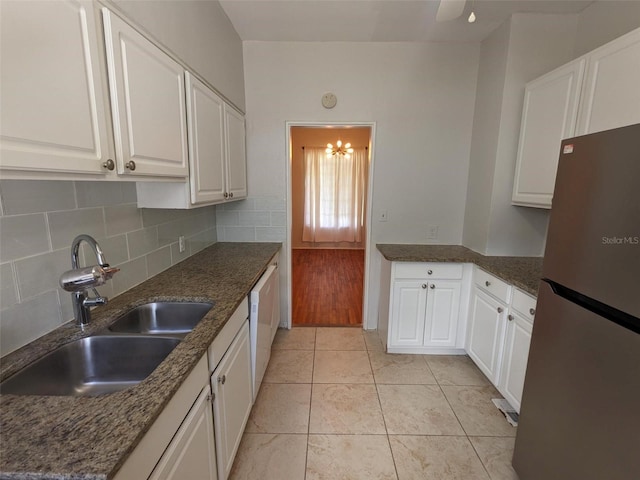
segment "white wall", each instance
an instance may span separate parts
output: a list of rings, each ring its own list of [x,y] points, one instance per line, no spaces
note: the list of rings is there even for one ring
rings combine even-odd
[[[493,186],[503,92],[505,79],[510,23],[506,21],[488,37],[481,45],[471,150],[463,238],[462,243],[473,250],[485,253],[489,234],[489,220],[491,209],[491,194]]]
[[[483,42],[474,125],[463,244],[479,252],[491,255],[538,256],[543,254],[548,218],[547,210],[511,206],[512,191],[525,83],[573,59],[574,42],[578,20],[576,15],[515,14]]]
[[[341,122],[376,122],[374,158],[372,243],[427,243],[427,224],[439,225],[438,243],[461,243],[479,48],[478,44],[330,43],[245,42],[244,47],[247,112],[248,172],[250,197],[272,196],[283,199],[286,195],[286,121]],[[377,316],[378,267],[374,260],[370,274],[369,326],[374,327]],[[338,105],[327,111],[320,104],[321,95],[330,91],[338,96]],[[380,210],[388,210],[388,223],[375,221]],[[223,240],[234,240],[227,234]]]
[[[636,0],[617,1],[613,0],[595,1],[580,13],[575,44],[574,56],[578,57],[640,26],[640,1]]]
[[[234,105],[244,111],[245,107],[242,42],[218,1],[186,0],[106,0],[126,14],[130,18],[176,55],[192,69],[203,77]]]
[[[546,15],[514,14],[510,22],[510,33],[504,89],[503,94],[498,144],[496,154],[496,166],[492,194],[492,203],[486,254],[492,255],[538,256],[543,254],[548,222],[548,210],[512,206],[511,202],[525,85],[529,81],[573,59],[574,42],[578,19],[576,15]]]

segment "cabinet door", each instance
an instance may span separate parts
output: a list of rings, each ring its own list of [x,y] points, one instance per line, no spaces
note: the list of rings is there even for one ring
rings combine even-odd
[[[574,136],[578,110],[578,103],[585,65],[585,59],[579,59],[553,71],[531,82],[526,86],[514,183],[512,202],[517,205],[551,208],[551,203],[554,187],[561,140]]]
[[[103,15],[114,130],[119,173],[135,176],[163,176],[184,177],[188,176],[184,69],[160,49],[107,9],[103,9]]]
[[[210,400],[210,386],[206,385],[199,395],[196,401],[151,475],[149,480],[175,480],[190,479],[213,480],[217,479],[213,425],[213,418]]]
[[[92,2],[66,1],[24,1],[0,2],[0,57],[2,61],[0,72],[0,168],[14,170],[83,173],[104,173],[108,171],[101,165],[108,159],[113,157],[113,143],[108,122],[108,98],[98,31],[97,17]]]
[[[187,72],[186,76],[187,92],[187,112],[191,200],[192,204],[219,202],[224,199],[225,170],[224,165],[225,160],[224,139],[224,101],[204,84]]]
[[[498,384],[500,364],[505,328],[505,306],[481,290],[476,288],[473,295],[470,313],[470,323],[468,353],[477,365],[494,385]]]
[[[214,417],[218,472],[218,479],[226,480],[232,467],[234,458],[238,448],[252,405],[252,381],[248,322],[246,321],[215,370],[212,375],[212,387],[215,395],[214,406]]]
[[[457,342],[457,334],[460,303],[461,281],[434,280],[430,283],[427,298],[425,331],[424,346],[431,346],[455,347]]]
[[[393,281],[392,307],[390,329],[390,347],[411,346],[422,346],[424,338],[427,297],[427,282],[418,280],[397,280]]]
[[[245,124],[244,117],[239,113],[229,106],[225,105],[224,114],[225,112],[227,167],[227,192],[230,199],[236,200],[247,196],[246,161],[245,130]]]
[[[640,123],[640,54],[640,29],[637,29],[617,39],[592,52],[588,57],[588,65],[580,108],[580,114],[577,134],[582,135],[629,125]]]
[[[515,313],[510,313],[506,332],[504,358],[499,386],[499,390],[519,414],[525,376],[531,338],[532,324],[521,316]]]

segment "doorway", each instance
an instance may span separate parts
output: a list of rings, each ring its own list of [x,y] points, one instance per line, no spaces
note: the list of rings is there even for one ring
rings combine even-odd
[[[367,254],[370,214],[369,216],[373,125],[365,125],[289,125],[290,163],[289,167],[290,263],[290,326],[346,326],[363,328]]]

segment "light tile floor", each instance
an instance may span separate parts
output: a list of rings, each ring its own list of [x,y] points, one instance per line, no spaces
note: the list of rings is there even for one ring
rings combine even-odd
[[[277,331],[271,358],[262,386],[248,422],[231,474],[231,480],[497,480],[518,480],[510,464],[516,429],[510,426],[490,400],[501,396],[467,356],[392,355],[384,353],[376,333],[353,328],[301,328]]]

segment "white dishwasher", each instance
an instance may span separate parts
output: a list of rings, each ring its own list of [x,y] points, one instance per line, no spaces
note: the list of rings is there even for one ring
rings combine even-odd
[[[279,275],[277,259],[273,261],[251,292],[250,297],[250,333],[253,386],[253,394],[254,402],[257,395],[270,358],[271,346],[280,320],[279,295]]]

